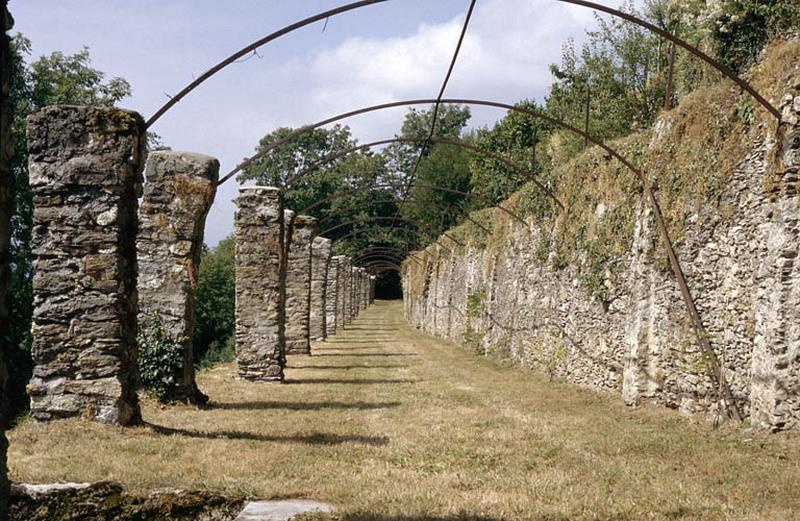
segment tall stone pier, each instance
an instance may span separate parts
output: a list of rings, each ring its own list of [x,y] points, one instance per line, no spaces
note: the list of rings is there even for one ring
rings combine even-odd
[[[369,299],[369,303],[373,305],[375,298],[375,288],[377,276],[371,275],[370,278]]]
[[[334,334],[342,325],[341,321],[339,301],[340,301],[340,289],[341,267],[344,257],[336,255],[331,258],[326,286],[326,332],[328,336]]]
[[[299,215],[294,218],[288,250],[288,260],[286,278],[286,354],[310,354],[310,335],[309,322],[311,290],[312,243],[316,230],[316,218],[304,215]]]
[[[339,310],[338,312],[337,325],[343,329],[349,323],[351,319],[349,311],[350,309],[350,287],[352,276],[352,270],[351,259],[344,255],[339,264],[339,285],[337,298],[338,302],[337,306]]]
[[[236,355],[238,376],[248,380],[267,382],[279,382],[283,380],[285,363],[285,287],[286,267],[284,217],[282,193],[277,187],[240,187],[235,218],[235,269]]]
[[[215,158],[187,152],[159,151],[151,153],[146,163],[144,193],[140,210],[139,234],[137,239],[139,311],[139,328],[153,329],[156,319],[162,323],[171,337],[180,344],[181,367],[176,369],[174,384],[164,397],[165,401],[184,401],[192,403],[205,403],[208,399],[196,387],[192,338],[195,310],[198,272],[206,218],[215,196],[220,164]]]
[[[14,347],[10,342],[10,287],[11,265],[10,258],[11,218],[13,211],[14,189],[14,177],[11,164],[14,151],[14,144],[11,133],[13,114],[13,106],[9,98],[11,83],[11,60],[10,39],[7,33],[13,26],[13,20],[7,9],[7,0],[0,0],[0,53],[0,519],[5,519],[9,516],[7,510],[10,487],[7,475],[7,440],[5,436],[5,428],[9,421],[6,388],[8,355]]]
[[[327,336],[326,320],[327,282],[329,275],[331,256],[331,240],[321,237],[315,237],[312,243],[311,279],[310,292],[309,329],[310,338],[317,341],[324,340]]]
[[[136,390],[137,380],[137,318],[136,265],[137,199],[141,192],[141,171],[146,155],[144,122],[137,113],[102,107],[50,106],[28,117],[29,173],[34,205],[32,238],[34,303],[32,335],[33,376],[28,386],[33,416],[38,422],[78,416],[119,425],[135,423],[140,419]]]

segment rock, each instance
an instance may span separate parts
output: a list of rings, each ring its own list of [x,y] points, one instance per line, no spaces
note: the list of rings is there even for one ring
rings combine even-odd
[[[290,521],[294,516],[305,513],[320,512],[334,512],[336,508],[329,504],[311,500],[294,499],[290,500],[260,501],[247,502],[244,509],[234,521]]]
[[[330,270],[331,252],[331,240],[321,237],[317,237],[313,239],[312,248],[309,324],[309,333],[311,340],[324,341],[327,335],[326,318],[327,309],[326,308],[328,287],[327,282]]]
[[[183,401],[191,403],[206,403],[207,397],[196,387],[192,338],[194,326],[198,273],[206,218],[215,196],[219,172],[219,162],[214,158],[194,153],[171,151],[158,151],[151,154],[146,163],[144,192],[140,212],[140,225],[137,240],[137,253],[139,272],[139,327],[152,327],[152,314],[156,314],[169,333],[180,345],[181,366],[175,375],[174,385],[165,392],[164,401]]]
[[[286,274],[286,354],[310,354],[310,333],[309,324],[311,289],[312,244],[316,229],[316,219],[310,216],[300,215],[295,217],[290,227],[291,232],[288,236],[288,258]]]
[[[141,171],[146,155],[144,122],[138,114],[117,109],[98,107],[50,106],[28,117],[29,162],[35,209],[32,240],[34,277],[33,352],[35,378],[30,383],[32,416],[38,421],[77,416],[123,425],[138,422],[139,410],[136,394],[136,320],[137,308],[135,240],[137,229],[137,196],[141,191]],[[53,329],[53,324],[73,324],[66,331]],[[102,323],[99,327],[88,326],[88,321]],[[51,385],[50,379],[56,379],[60,385]]]
[[[285,292],[286,262],[283,200],[280,189],[269,187],[242,187],[236,200],[237,208],[235,219],[236,352],[237,374],[244,379],[266,382],[279,382],[283,380],[283,369],[285,365]]]

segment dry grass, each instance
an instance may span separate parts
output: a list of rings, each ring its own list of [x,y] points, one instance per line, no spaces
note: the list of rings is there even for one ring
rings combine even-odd
[[[548,381],[517,368],[505,368],[447,343],[417,333],[404,324],[398,303],[380,302],[365,312],[350,330],[315,348],[316,356],[290,358],[289,385],[252,384],[234,380],[230,365],[200,373],[199,385],[213,400],[209,410],[144,404],[145,428],[121,429],[73,420],[40,427],[26,421],[11,432],[10,466],[13,479],[37,482],[112,479],[135,489],[169,486],[204,489],[267,498],[306,497],[330,501],[341,507],[340,519],[350,520],[565,519],[800,519],[800,438],[792,434],[767,436],[736,429],[717,430],[660,408],[628,409],[615,397]]]

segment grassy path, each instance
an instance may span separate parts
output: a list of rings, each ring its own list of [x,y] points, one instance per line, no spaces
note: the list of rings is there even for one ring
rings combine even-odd
[[[287,385],[252,384],[234,380],[232,366],[226,365],[199,374],[199,385],[212,399],[206,410],[144,403],[145,428],[121,429],[73,420],[39,427],[26,421],[11,432],[10,467],[13,479],[33,482],[115,480],[134,488],[170,487],[199,488],[266,498],[307,497],[339,504],[345,520],[430,520],[705,519],[800,519],[800,438],[794,433],[768,437],[741,430],[718,430],[657,407],[626,408],[618,398],[548,381],[518,368],[504,368],[453,345],[420,334],[404,324],[400,303],[378,302],[344,332],[315,347],[313,357],[290,357]]]

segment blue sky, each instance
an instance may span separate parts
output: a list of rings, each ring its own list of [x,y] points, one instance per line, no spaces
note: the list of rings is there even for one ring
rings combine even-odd
[[[298,126],[365,105],[408,98],[435,97],[447,67],[469,2],[465,0],[393,0],[331,18],[323,32],[323,23],[312,25],[263,47],[258,56],[223,70],[167,113],[153,128],[173,149],[199,152],[218,157],[223,175],[252,152],[259,138],[279,126]],[[10,0],[9,8],[16,20],[15,29],[32,39],[34,57],[58,50],[69,54],[89,46],[94,66],[112,76],[122,76],[132,84],[133,95],[120,104],[148,117],[175,92],[218,61],[264,35],[300,19],[348,2],[307,0]],[[547,65],[559,61],[562,44],[570,37],[581,43],[586,30],[595,27],[593,11],[548,0],[479,0],[461,55],[446,94],[455,97],[469,97],[514,102],[524,97],[542,100],[551,81]],[[237,186],[233,180],[221,186],[206,225],[206,242],[212,246],[231,232]],[[359,141],[387,138],[398,132],[405,110],[397,109],[347,120]],[[473,126],[493,124],[503,113],[488,109],[473,109]]]

